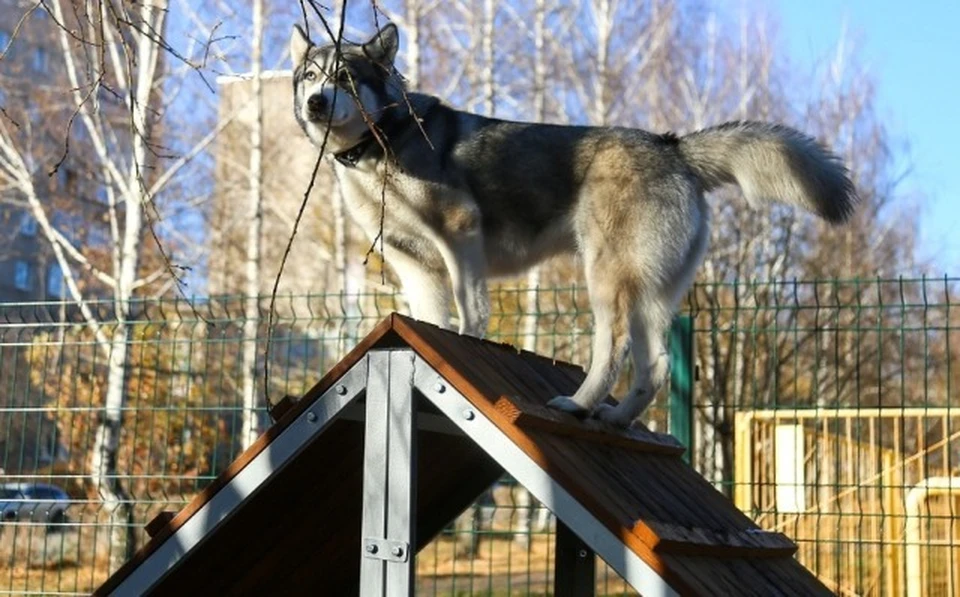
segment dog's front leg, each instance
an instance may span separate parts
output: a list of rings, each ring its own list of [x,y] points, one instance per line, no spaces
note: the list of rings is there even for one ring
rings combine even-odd
[[[485,333],[489,319],[489,300],[486,281],[486,262],[484,254],[482,235],[477,232],[438,243],[440,250],[449,273],[455,302],[458,311],[460,323],[459,333],[482,338]]]
[[[400,279],[404,297],[408,304],[411,316],[416,319],[430,323],[446,329],[453,329],[450,320],[449,303],[450,295],[442,269],[435,271],[426,267],[421,260],[402,252],[394,251],[389,254],[388,263]]]

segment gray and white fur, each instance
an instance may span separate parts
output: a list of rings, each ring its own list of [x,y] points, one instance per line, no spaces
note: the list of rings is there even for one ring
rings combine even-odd
[[[456,110],[432,96],[407,91],[393,64],[400,43],[396,26],[387,25],[365,44],[341,43],[339,62],[334,45],[315,46],[296,25],[290,42],[296,117],[306,134],[318,148],[328,134],[326,150],[337,157],[335,167],[350,214],[373,240],[381,233],[381,200],[385,199],[382,222],[384,257],[399,278],[413,317],[450,328],[450,291],[459,316],[459,333],[482,336],[490,313],[486,279],[517,274],[553,255],[577,252],[582,259],[594,321],[593,356],[585,380],[573,396],[557,396],[549,405],[581,416],[590,415],[626,427],[646,408],[666,379],[669,365],[663,337],[679,301],[691,286],[708,244],[709,211],[704,194],[724,184],[738,184],[750,205],[779,201],[808,210],[835,224],[847,220],[858,199],[843,163],[815,140],[787,126],[757,122],[729,122],[681,137],[618,127],[566,126],[506,121]],[[628,351],[632,354],[635,374],[630,389],[616,407],[605,403]]]

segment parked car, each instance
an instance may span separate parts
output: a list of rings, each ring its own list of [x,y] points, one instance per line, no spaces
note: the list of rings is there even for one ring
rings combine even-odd
[[[61,488],[55,485],[35,483],[6,483],[0,485],[0,521],[4,522],[23,521],[42,522],[54,524],[63,523],[67,521],[66,511],[70,501],[68,494]]]

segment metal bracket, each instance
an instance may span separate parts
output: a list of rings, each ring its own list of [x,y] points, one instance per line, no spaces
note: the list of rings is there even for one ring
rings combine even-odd
[[[386,539],[368,538],[363,539],[364,551],[364,557],[392,562],[398,562],[402,563],[407,561],[409,556],[409,544],[406,542]]]

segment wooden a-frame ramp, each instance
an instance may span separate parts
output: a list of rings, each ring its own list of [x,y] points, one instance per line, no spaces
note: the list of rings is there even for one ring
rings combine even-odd
[[[557,515],[556,596],[580,597],[594,594],[593,552],[598,554],[642,595],[830,595],[825,586],[792,557],[797,547],[782,534],[763,531],[680,458],[684,448],[671,437],[639,428],[623,431],[545,408],[545,403],[556,394],[573,394],[583,377],[582,369],[503,345],[458,335],[399,315],[390,315],[298,402],[285,401],[274,412],[277,423],[177,515],[160,516],[146,526],[152,539],[96,591],[96,595],[413,595],[416,553],[506,471]]]

